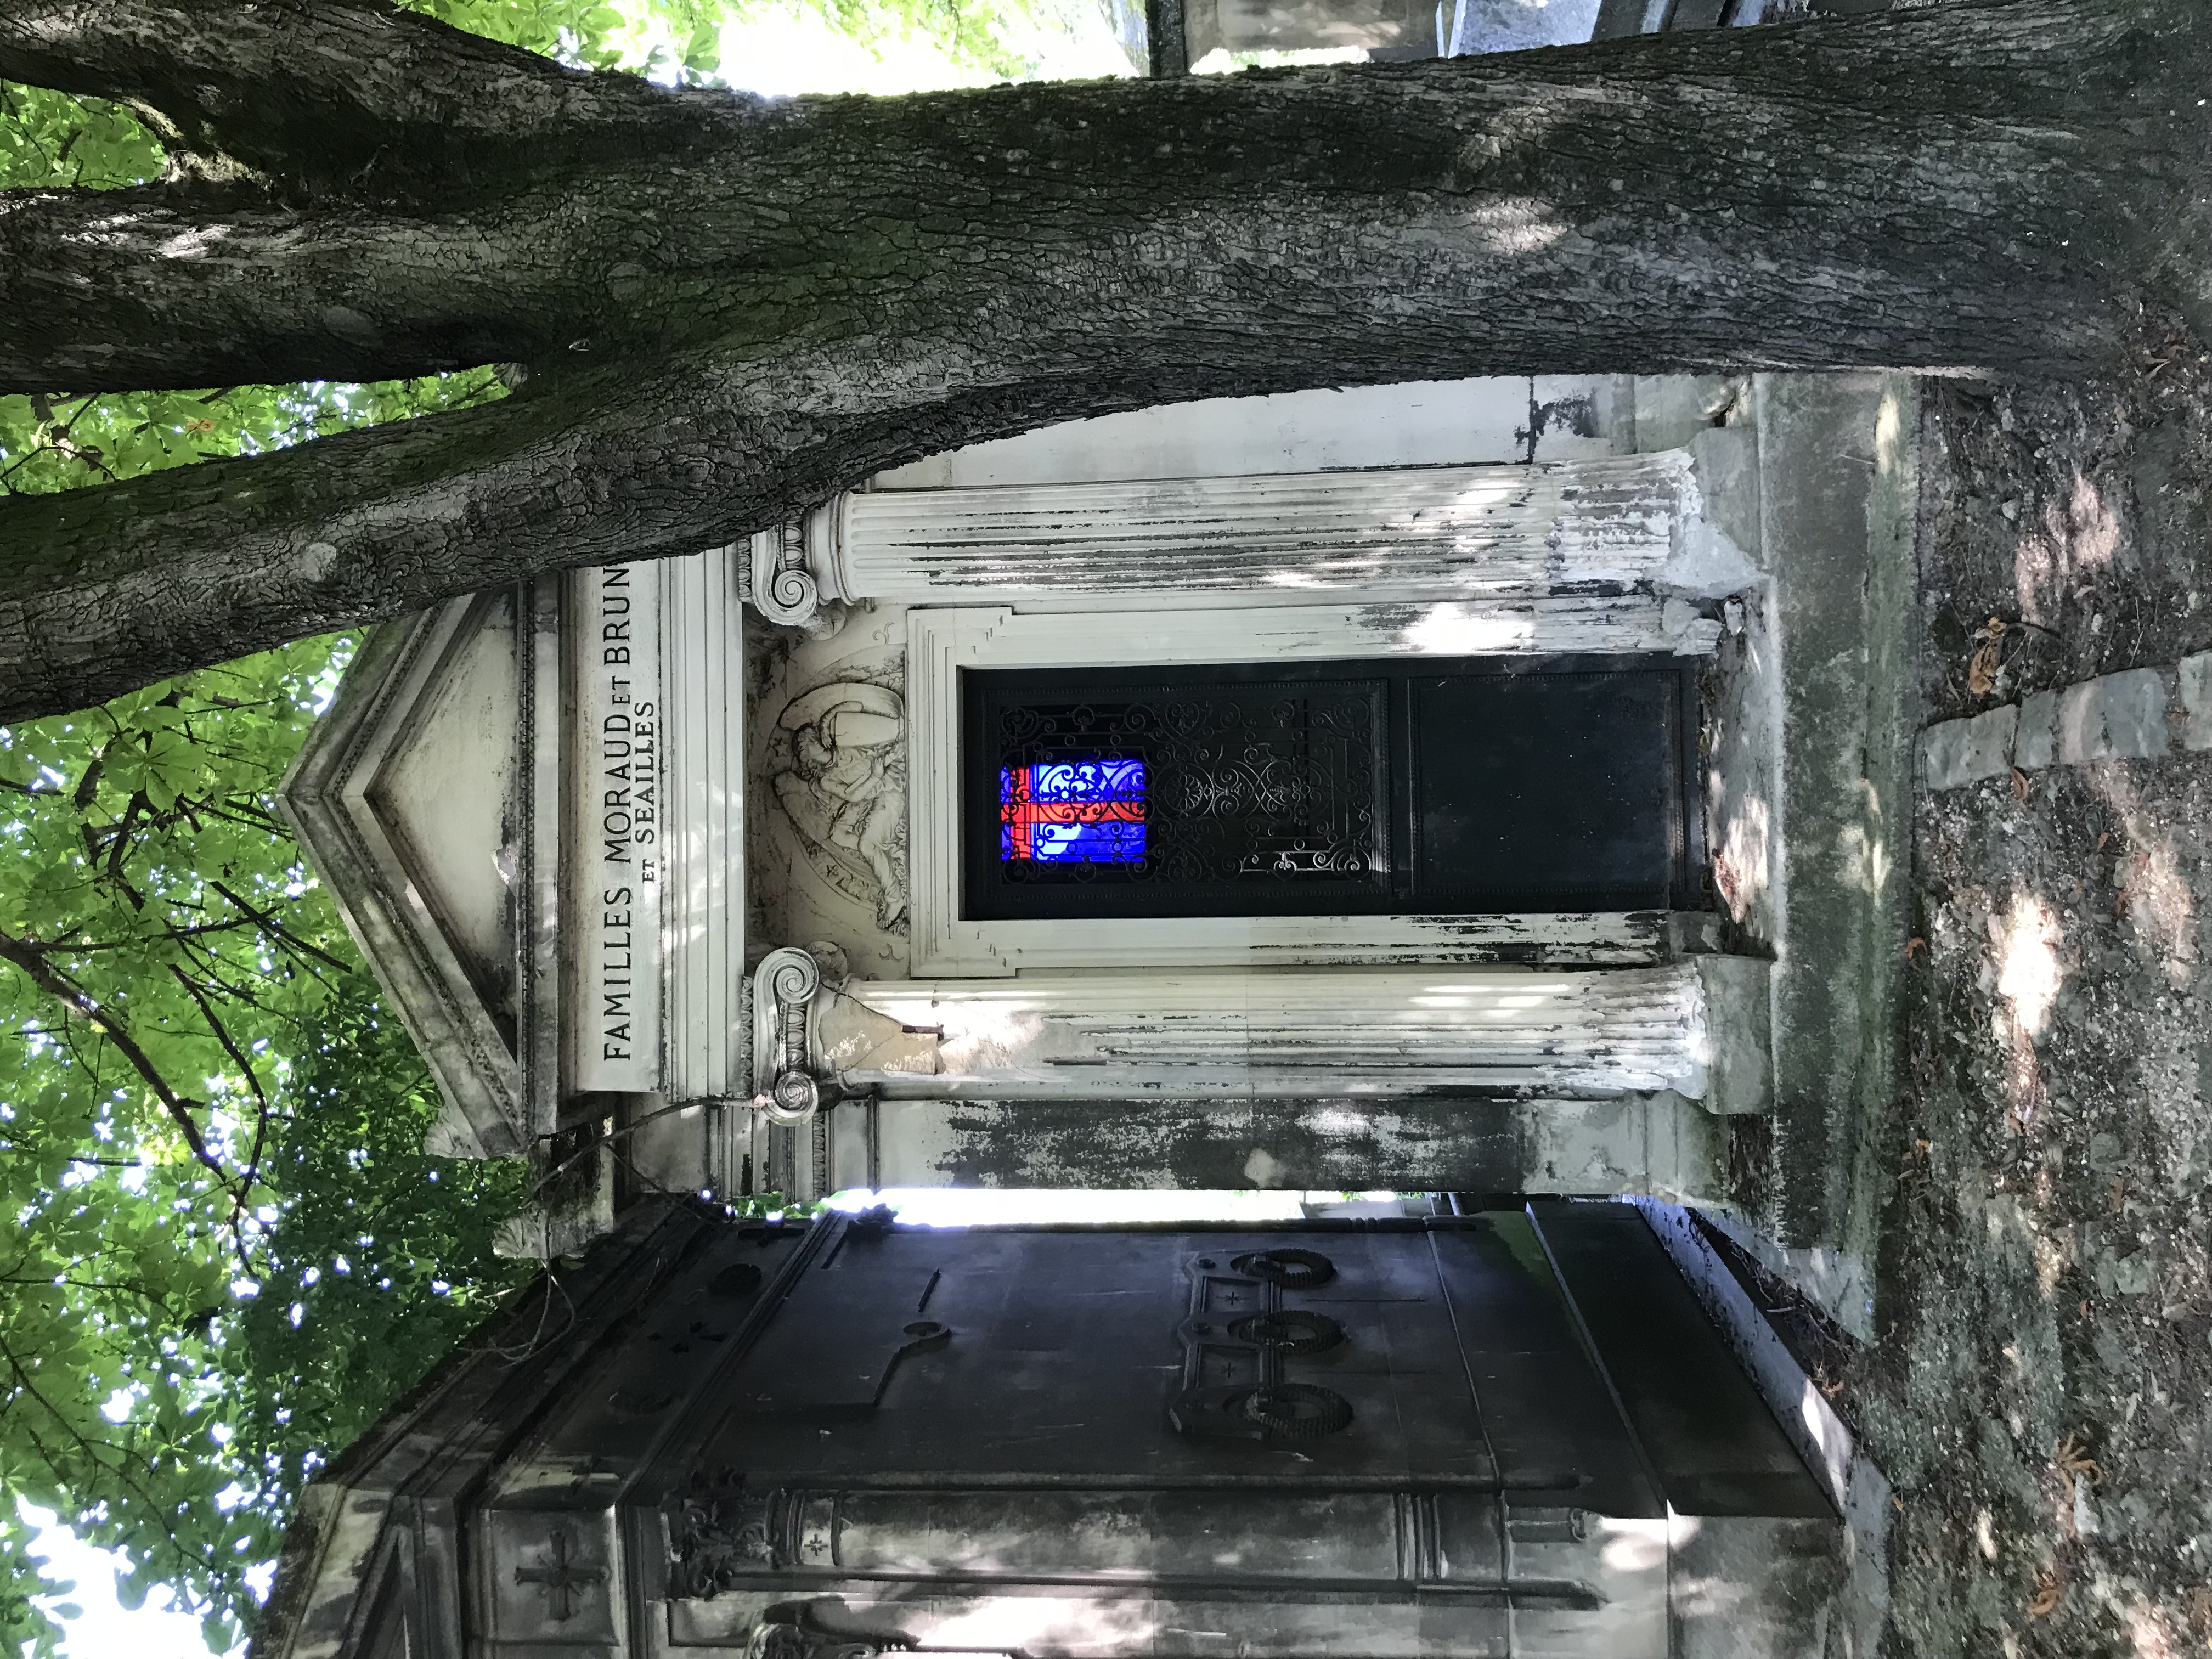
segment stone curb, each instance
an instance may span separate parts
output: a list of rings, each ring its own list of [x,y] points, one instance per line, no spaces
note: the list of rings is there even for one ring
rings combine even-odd
[[[2055,691],[2045,691],[1972,718],[1941,722],[1922,732],[1918,765],[1923,788],[1944,790],[2005,775],[2014,767],[2028,772],[2057,764],[2076,765],[2101,761],[2164,758],[2178,736],[2180,748],[2195,750],[2212,749],[2212,651],[2187,657],[2172,668],[2139,668],[2089,680]]]

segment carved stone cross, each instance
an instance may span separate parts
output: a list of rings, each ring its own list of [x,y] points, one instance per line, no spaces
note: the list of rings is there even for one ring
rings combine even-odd
[[[574,1595],[580,1589],[601,1581],[606,1577],[604,1569],[571,1565],[568,1558],[568,1542],[565,1532],[557,1528],[551,1534],[550,1560],[544,1565],[532,1567],[517,1566],[514,1576],[518,1583],[539,1583],[547,1587],[553,1620],[562,1622],[574,1615]]]

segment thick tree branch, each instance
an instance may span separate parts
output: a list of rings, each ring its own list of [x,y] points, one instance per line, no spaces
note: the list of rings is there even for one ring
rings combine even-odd
[[[33,34],[80,65],[116,30],[204,27],[181,51],[218,60],[223,19],[250,40],[228,88],[304,64],[312,87],[349,29],[393,27],[424,80],[426,103],[366,69],[361,120],[542,133],[547,163],[520,161],[496,191],[422,137],[405,199],[351,188],[282,207],[150,191],[0,198],[0,389],[180,386],[334,375],[376,379],[494,357],[535,366],[526,396],[497,405],[52,496],[0,501],[0,720],[71,708],[208,662],[568,566],[690,553],[775,524],[877,471],[939,448],[1152,402],[1475,374],[1977,365],[2069,372],[2114,359],[2130,287],[2148,287],[2203,315],[2203,204],[2212,30],[2186,0],[2019,0],[1438,63],[1136,83],[1011,87],[909,100],[752,100],[612,84],[451,41],[359,0],[325,8],[287,0],[30,0],[32,25],[0,25],[0,71]],[[272,167],[300,123],[244,118]],[[437,100],[466,85],[484,109],[461,116]]]
[[[1020,388],[1000,404],[979,397],[909,411],[896,388],[878,404],[808,417],[688,380],[612,389],[598,380],[539,402],[496,405],[356,434],[266,457],[154,474],[114,489],[17,499],[0,508],[0,705],[14,718],[97,702],[131,684],[296,637],[402,614],[456,593],[567,566],[696,550],[782,520],[790,503],[822,499],[842,477],[1014,426]],[[1073,401],[1074,412],[1097,412],[1185,391],[1170,376]]]
[[[1537,370],[1610,351],[1617,367],[2022,362],[2077,368],[2111,344],[2100,301],[2154,159],[2204,130],[2191,68],[2212,61],[2195,23],[2169,40],[2145,23],[2179,0],[2013,0],[1879,18],[1639,39],[1493,58],[1161,82],[1007,87],[910,99],[760,99],[675,92],[605,76],[671,119],[647,131],[556,124],[566,137],[482,197],[456,158],[439,193],[395,204],[361,191],[297,208],[207,203],[163,191],[17,195],[0,209],[0,390],[120,390],[328,377],[386,379],[490,360],[555,365],[890,334],[959,317],[1085,319],[1158,343],[1193,328],[1232,327],[1279,344],[1317,313],[1431,319]],[[326,50],[320,9],[262,5],[307,60]],[[532,93],[514,120],[525,131],[546,117]]]
[[[393,194],[434,175],[449,200],[458,187],[494,188],[521,167],[556,166],[580,131],[676,142],[702,100],[624,76],[588,75],[454,28],[380,0],[13,0],[0,14],[0,77],[124,102],[142,115],[171,149],[173,178],[203,183],[251,179],[303,198],[343,191]]]
[[[354,207],[318,212],[252,202],[214,210],[161,185],[113,191],[0,191],[0,387],[10,391],[190,389],[211,384],[265,384],[325,378],[362,380],[401,378],[467,364],[537,357],[554,345],[501,295],[501,239],[489,229],[476,247],[429,248],[419,224]],[[416,251],[412,276],[392,283],[363,276],[408,247]],[[562,319],[541,313],[541,321],[561,332]]]

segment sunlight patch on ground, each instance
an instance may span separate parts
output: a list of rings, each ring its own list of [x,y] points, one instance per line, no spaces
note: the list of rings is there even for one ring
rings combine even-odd
[[[2056,948],[2062,937],[2057,918],[2040,898],[2028,894],[2015,894],[2009,918],[1996,941],[1998,972],[1996,991],[2012,1003],[2014,1024],[2031,1036],[2039,1036],[2046,1030],[2062,985],[2063,972]]]
[[[2024,619],[2048,625],[2056,621],[2068,591],[2109,566],[2118,550],[2120,523],[2094,483],[2077,470],[2070,495],[2063,501],[2054,498],[2044,505],[2041,526],[2024,530],[2014,550],[2015,591]]]

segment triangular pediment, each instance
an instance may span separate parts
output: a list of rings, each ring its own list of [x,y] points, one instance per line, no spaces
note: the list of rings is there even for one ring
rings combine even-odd
[[[480,607],[482,614],[459,629],[362,793],[365,803],[398,854],[421,900],[514,1053],[516,962],[513,885],[519,851],[516,791],[519,699],[512,606],[492,601]]]
[[[432,1150],[477,1156],[518,1153],[536,1134],[520,1034],[526,1018],[519,941],[529,814],[526,620],[514,591],[475,596],[374,631],[344,677],[337,699],[311,735],[280,793],[304,847],[434,1074],[447,1104],[432,1134]]]

